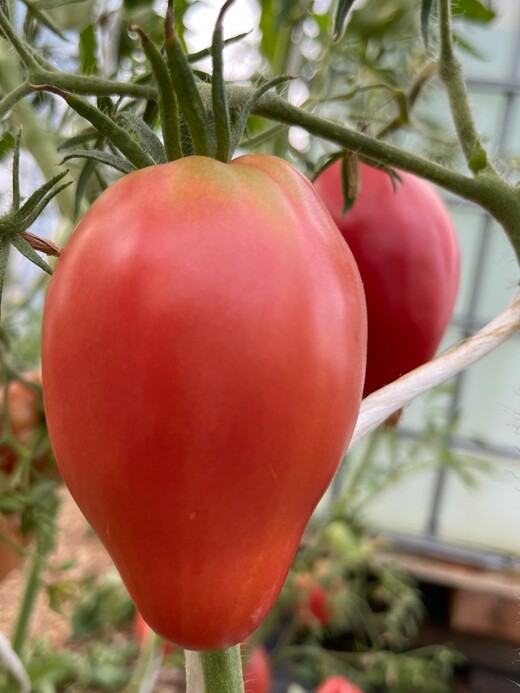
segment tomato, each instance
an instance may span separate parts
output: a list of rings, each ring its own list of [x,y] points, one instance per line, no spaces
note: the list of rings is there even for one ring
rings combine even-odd
[[[398,172],[402,181],[395,192],[388,173],[360,163],[360,191],[351,209],[343,215],[343,199],[340,162],[335,162],[316,179],[315,187],[325,203],[354,255],[363,280],[367,303],[369,340],[364,397],[432,358],[449,323],[457,293],[459,278],[459,249],[454,228],[444,204],[431,186],[426,181],[405,172]]]
[[[332,479],[351,436],[360,405],[366,355],[366,312],[361,281],[351,254],[311,184],[286,161],[267,155],[246,155],[226,164],[204,157],[195,156],[133,172],[110,186],[84,215],[59,260],[49,286],[43,317],[42,362],[45,404],[51,442],[64,479],[76,501],[110,553],[139,611],[156,633],[190,650],[217,649],[244,641],[270,610],[283,584],[309,516]]]
[[[352,683],[344,677],[339,675],[330,677],[323,681],[317,689],[315,693],[365,693],[362,689]]]
[[[244,689],[246,693],[269,693],[271,688],[272,678],[270,660],[266,650],[262,645],[254,648],[251,654],[244,664],[243,671]]]
[[[32,535],[22,533],[20,525],[20,518],[18,514],[14,514],[6,515],[0,514],[0,581],[2,581],[12,570],[18,566],[23,557],[23,550],[28,544]]]
[[[14,439],[23,446],[31,449],[35,443],[44,421],[42,399],[36,389],[20,381],[14,380],[8,383],[7,388],[9,428]],[[0,444],[0,470],[8,474],[13,470],[18,461],[18,453],[9,442]],[[2,432],[5,410],[4,403],[5,391],[4,387],[0,387],[0,433]],[[38,384],[41,383],[41,376],[39,372],[24,373],[24,380]],[[47,464],[49,457],[47,453],[38,460],[37,466],[41,469]]]
[[[152,634],[152,631],[140,613],[136,611],[134,622],[134,630],[136,639],[139,644],[143,644]],[[173,643],[166,641],[162,642],[162,650],[165,655],[169,654],[174,651],[175,647]]]
[[[303,626],[310,627],[315,620],[320,624],[325,626],[330,622],[331,616],[327,602],[327,593],[324,587],[320,584],[316,582],[311,573],[306,572],[295,575],[296,599],[296,613],[299,623]]]

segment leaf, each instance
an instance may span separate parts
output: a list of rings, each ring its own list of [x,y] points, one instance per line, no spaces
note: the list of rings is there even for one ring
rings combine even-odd
[[[462,15],[465,19],[476,22],[486,24],[493,20],[496,16],[496,13],[489,2],[483,2],[480,0],[452,0],[452,13],[455,15]]]
[[[428,47],[428,35],[429,21],[430,15],[434,0],[422,0],[421,5],[421,31],[423,40],[425,47]]]
[[[11,238],[12,245],[16,247],[18,251],[34,264],[47,273],[51,275],[52,271],[51,267],[45,262],[31,246],[22,236],[18,235]]]
[[[346,21],[349,11],[356,0],[338,0],[338,2],[335,15],[333,33],[333,40],[338,41],[343,34],[346,26]]]
[[[126,111],[119,116],[135,134],[146,151],[156,163],[165,163],[167,160],[164,146],[160,139],[155,134],[149,126],[140,118],[134,114]]]
[[[9,132],[5,132],[0,138],[0,160],[3,159],[10,150],[14,149],[15,141],[15,137]]]
[[[126,174],[135,170],[135,167],[126,160],[114,154],[101,150],[96,150],[83,148],[79,148],[70,151],[65,155],[61,163],[63,163],[74,158],[80,158],[93,160],[112,167]]]
[[[93,25],[89,25],[79,34],[79,54],[81,70],[82,73],[89,75],[98,73],[98,68],[96,55],[97,53],[97,45],[96,36]]]

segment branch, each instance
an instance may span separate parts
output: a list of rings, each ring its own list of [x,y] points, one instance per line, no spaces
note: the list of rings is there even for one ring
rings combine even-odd
[[[351,442],[353,444],[371,432],[396,411],[423,393],[445,382],[492,351],[520,330],[520,290],[518,290],[506,309],[476,334],[452,347],[435,359],[403,376],[387,386],[373,393],[363,400],[358,419]]]

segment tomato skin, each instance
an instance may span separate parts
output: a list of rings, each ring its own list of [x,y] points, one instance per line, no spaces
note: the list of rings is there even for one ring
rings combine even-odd
[[[153,632],[142,616],[139,611],[136,611],[134,621],[134,631],[137,642],[141,645],[143,645],[147,639],[153,634]],[[168,641],[162,641],[161,648],[164,655],[170,654],[175,650],[176,646],[172,643]]]
[[[316,689],[316,693],[365,693],[362,689],[352,683],[344,677],[339,675],[337,676],[333,676],[328,678],[320,684],[320,686]]]
[[[363,280],[367,303],[369,339],[364,397],[432,358],[450,321],[458,288],[460,269],[460,253],[454,228],[445,206],[436,192],[426,181],[402,171],[398,172],[401,179],[395,193],[388,173],[360,163],[360,191],[351,209],[342,215],[343,199],[340,162],[335,162],[316,179],[315,186],[355,257]]]
[[[246,661],[243,668],[243,676],[245,693],[269,693],[271,688],[272,680],[271,666],[267,650],[262,646],[256,646]]]
[[[42,363],[46,413],[51,441],[61,473],[76,501],[111,555],[137,607],[151,627],[164,638],[191,650],[217,649],[244,641],[267,614],[281,589],[308,518],[335,473],[352,432],[360,404],[366,354],[366,312],[362,287],[354,260],[311,184],[285,161],[266,155],[248,155],[225,164],[198,155],[131,173],[106,190],[84,216],[60,258],[48,290],[43,320]]]

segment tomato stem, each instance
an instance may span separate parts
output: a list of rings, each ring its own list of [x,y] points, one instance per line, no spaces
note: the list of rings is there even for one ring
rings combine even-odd
[[[470,105],[464,78],[462,67],[454,52],[453,47],[451,27],[451,12],[449,0],[440,0],[438,5],[440,50],[439,75],[444,84],[449,101],[451,112],[461,147],[468,163],[473,171],[472,159],[477,151],[482,150],[483,163],[482,168],[486,168],[490,171],[496,172],[482,149]]]
[[[187,693],[244,693],[244,689],[240,646],[236,645],[231,647],[217,650],[196,652],[186,650],[186,659]]]

